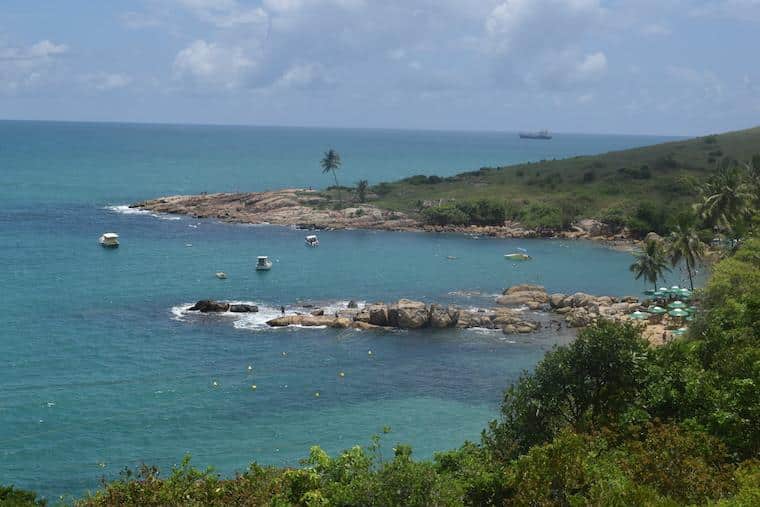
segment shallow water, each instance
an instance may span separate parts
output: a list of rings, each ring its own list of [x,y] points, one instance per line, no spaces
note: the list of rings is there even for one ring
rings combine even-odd
[[[165,193],[299,185],[322,184],[320,172],[302,169],[332,139],[359,176],[376,181],[427,171],[447,174],[485,164],[562,155],[562,144],[509,150],[496,134],[422,133],[375,131],[108,126],[0,122],[0,130],[9,142],[0,151],[0,185],[9,191],[0,204],[0,304],[4,309],[0,331],[0,359],[4,382],[0,395],[0,482],[34,489],[46,495],[75,494],[97,487],[100,476],[115,477],[122,468],[144,462],[168,468],[189,451],[195,463],[229,473],[252,462],[294,465],[317,442],[331,452],[367,441],[385,425],[392,427],[386,443],[409,442],[421,458],[478,437],[487,421],[497,416],[502,390],[555,344],[569,339],[552,331],[517,337],[482,331],[365,332],[324,329],[266,329],[260,316],[182,316],[178,308],[204,297],[256,302],[272,314],[281,305],[305,303],[336,306],[349,299],[369,301],[403,298],[486,307],[504,287],[521,282],[541,283],[552,291],[631,295],[643,289],[626,271],[631,256],[584,241],[472,239],[457,235],[348,231],[321,231],[319,249],[303,247],[303,231],[271,226],[243,226],[140,213],[123,214],[107,207]],[[583,136],[575,150],[597,151],[639,143],[646,139]],[[120,232],[123,246],[113,251],[99,248],[96,238],[108,229]],[[507,263],[502,254],[525,247],[535,260],[523,263]],[[256,255],[269,255],[275,262],[272,271],[258,274],[253,268]],[[217,280],[216,271],[226,271],[228,280]]]

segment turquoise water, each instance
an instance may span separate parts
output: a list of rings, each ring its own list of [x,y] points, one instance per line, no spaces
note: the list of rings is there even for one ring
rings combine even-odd
[[[420,458],[475,438],[497,412],[502,390],[566,335],[547,331],[522,338],[475,331],[379,333],[322,329],[266,329],[262,322],[279,307],[308,303],[338,307],[348,299],[371,301],[406,297],[474,306],[489,306],[493,295],[515,282],[539,282],[552,291],[628,294],[642,290],[626,271],[631,257],[588,242],[481,240],[452,235],[349,231],[322,232],[320,249],[303,248],[303,232],[281,227],[232,225],[184,218],[121,213],[110,207],[161,194],[328,184],[316,166],[322,150],[331,145],[343,153],[345,181],[367,178],[374,182],[423,172],[449,174],[486,165],[604,151],[649,143],[658,138],[599,136],[559,136],[549,143],[521,141],[512,134],[75,124],[0,122],[0,286],[0,363],[4,381],[0,394],[0,482],[34,489],[50,497],[79,494],[98,485],[100,476],[115,477],[122,468],[144,462],[168,468],[189,451],[195,463],[230,473],[252,462],[295,465],[316,442],[332,452],[366,441],[386,424],[393,429],[386,443],[410,442]],[[187,316],[181,308],[202,297],[257,302],[263,313],[250,316]],[[108,229],[121,233],[122,247],[111,252],[97,246],[97,237]],[[510,264],[501,255],[524,247],[535,257],[531,263]],[[255,255],[268,254],[276,263],[270,273],[253,271]],[[213,275],[224,270],[230,278],[221,282]]]

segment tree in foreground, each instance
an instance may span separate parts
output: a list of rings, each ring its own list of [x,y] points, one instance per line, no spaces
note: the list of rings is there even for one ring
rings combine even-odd
[[[324,156],[320,163],[323,174],[332,172],[338,192],[339,203],[342,207],[342,200],[340,186],[338,182],[336,171],[341,167],[342,163],[340,156],[334,149],[329,149],[324,155]]]
[[[663,272],[670,271],[667,265],[667,261],[664,248],[661,242],[656,240],[649,239],[640,251],[634,254],[636,260],[631,265],[629,269],[634,275],[636,280],[643,278],[654,285],[655,291],[657,288],[657,280],[663,277]]]
[[[697,206],[701,218],[705,220],[708,225],[721,227],[726,230],[731,230],[733,225],[743,221],[749,215],[752,203],[752,198],[748,185],[744,180],[742,172],[736,162],[725,158],[717,172],[701,188],[702,200]]]

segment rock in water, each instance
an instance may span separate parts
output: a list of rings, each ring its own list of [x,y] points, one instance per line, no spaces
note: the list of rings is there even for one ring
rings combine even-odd
[[[357,309],[358,307],[357,301],[351,300],[348,303],[347,308],[352,309]]]
[[[452,327],[456,323],[452,315],[453,312],[446,308],[434,304],[430,306],[429,316],[430,322],[430,326],[434,328],[445,328]]]
[[[196,304],[189,308],[189,311],[198,311],[203,313],[216,312],[227,312],[230,308],[230,303],[219,302],[211,300],[199,300]]]
[[[242,304],[232,304],[228,307],[230,312],[239,313],[252,313],[260,311],[256,305]]]
[[[391,326],[403,329],[419,329],[427,326],[429,322],[429,316],[427,306],[422,302],[400,299],[397,304],[391,305],[388,309],[388,319]]]
[[[376,326],[389,326],[388,315],[388,307],[384,304],[374,304],[365,309],[369,312],[369,323]]]

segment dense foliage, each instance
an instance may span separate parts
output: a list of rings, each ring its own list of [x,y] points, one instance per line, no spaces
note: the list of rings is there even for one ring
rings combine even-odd
[[[447,203],[436,206],[428,207],[423,210],[423,216],[428,223],[435,225],[503,225],[507,217],[505,205],[485,200],[479,200],[477,201],[467,201],[452,203]]]

